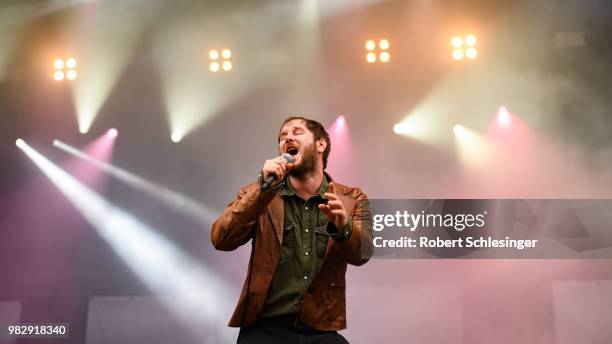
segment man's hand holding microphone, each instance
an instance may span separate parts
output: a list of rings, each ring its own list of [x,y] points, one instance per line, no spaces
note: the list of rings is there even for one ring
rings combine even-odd
[[[287,153],[280,156],[273,159],[266,160],[262,169],[263,176],[262,174],[263,179],[262,190],[264,190],[271,186],[274,186],[281,182],[286,174],[293,166],[293,156]]]

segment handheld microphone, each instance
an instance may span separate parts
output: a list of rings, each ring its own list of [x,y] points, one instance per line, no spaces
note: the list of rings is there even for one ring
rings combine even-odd
[[[278,177],[275,175],[271,174],[264,182],[262,185],[261,189],[264,190],[268,188],[274,181]],[[287,163],[291,163],[295,160],[294,159],[292,155],[288,153],[284,153],[282,156],[285,160]]]

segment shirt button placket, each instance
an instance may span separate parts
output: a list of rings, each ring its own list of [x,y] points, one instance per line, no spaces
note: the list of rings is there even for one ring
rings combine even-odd
[[[304,281],[305,283],[308,279],[308,275],[310,274],[311,264],[309,253],[312,243],[311,239],[311,235],[306,233],[309,233],[309,228],[311,224],[311,215],[309,209],[310,203],[307,201],[304,206],[303,215],[303,219],[305,227],[303,241],[304,245],[303,249],[304,251],[305,261],[303,273]]]

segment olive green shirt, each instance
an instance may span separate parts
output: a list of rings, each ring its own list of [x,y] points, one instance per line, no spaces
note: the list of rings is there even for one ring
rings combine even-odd
[[[264,305],[260,317],[269,317],[294,314],[298,313],[298,306],[307,287],[320,270],[330,236],[327,232],[337,233],[335,226],[328,228],[329,221],[323,212],[319,210],[318,205],[326,202],[325,194],[328,190],[328,180],[325,175],[317,194],[305,201],[297,195],[288,178],[280,190],[280,195],[284,200],[284,218],[282,246],[281,256]],[[352,234],[352,222],[350,222],[341,234],[348,234],[344,240]]]

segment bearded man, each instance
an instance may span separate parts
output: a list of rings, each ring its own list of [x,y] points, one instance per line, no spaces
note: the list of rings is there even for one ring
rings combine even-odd
[[[278,136],[280,157],[265,161],[258,180],[242,188],[212,226],[211,240],[216,250],[231,251],[252,240],[252,249],[247,276],[235,311],[229,323],[230,327],[241,327],[237,343],[349,343],[336,331],[346,329],[345,280],[347,264],[359,266],[367,263],[371,249],[371,218],[366,195],[358,188],[348,187],[334,181],[325,171],[331,148],[329,135],[321,123],[302,117],[290,117],[283,122]]]

